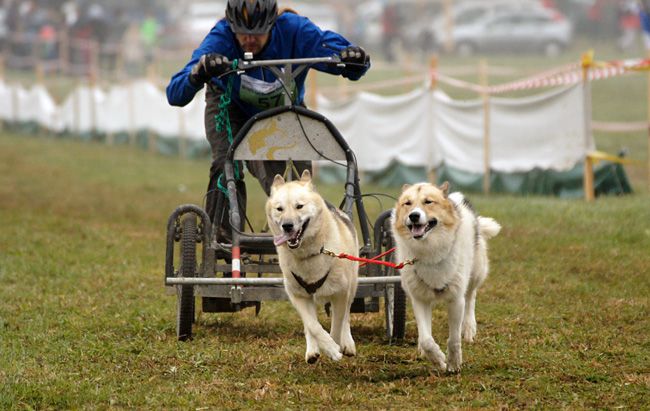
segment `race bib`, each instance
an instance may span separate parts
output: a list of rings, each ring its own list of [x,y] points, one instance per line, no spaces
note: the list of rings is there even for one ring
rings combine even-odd
[[[241,100],[259,109],[264,110],[285,105],[286,93],[279,79],[272,83],[267,82],[245,75],[241,75],[241,85],[239,95]],[[296,91],[295,84],[291,84],[290,87],[293,95],[296,96]]]

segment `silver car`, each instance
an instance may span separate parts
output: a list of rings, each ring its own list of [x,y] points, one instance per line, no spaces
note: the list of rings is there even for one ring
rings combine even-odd
[[[462,56],[468,56],[478,52],[505,51],[539,51],[550,57],[558,56],[571,42],[573,31],[573,25],[568,19],[555,10],[543,9],[522,9],[511,11],[503,11],[487,14],[465,24],[457,24],[452,31],[453,40],[457,53]]]

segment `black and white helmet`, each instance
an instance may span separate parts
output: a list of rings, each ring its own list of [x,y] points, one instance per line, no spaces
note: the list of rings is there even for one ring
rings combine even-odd
[[[237,34],[265,34],[270,32],[277,18],[278,11],[277,6],[277,0],[228,0],[226,11],[226,18],[233,32]]]

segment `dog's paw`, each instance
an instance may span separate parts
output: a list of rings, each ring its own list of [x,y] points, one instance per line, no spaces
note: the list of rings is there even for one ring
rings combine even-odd
[[[342,344],[340,348],[340,351],[343,355],[351,357],[356,355],[356,348],[354,342],[350,343],[352,344]]]
[[[347,334],[344,333],[341,338],[340,345],[340,351],[343,355],[348,356],[356,356],[356,348],[355,343],[352,337],[349,333]]]
[[[476,335],[477,331],[476,323],[467,321],[463,323],[462,335],[464,341],[469,343],[473,343]]]
[[[436,366],[442,370],[446,370],[447,368],[446,359],[445,355],[432,338],[427,340],[419,342],[419,349],[422,354],[430,361]]]
[[[334,361],[340,361],[343,355],[341,349],[338,344],[332,342],[332,344],[328,344],[326,347],[322,347],[322,352],[323,350],[324,354]]]
[[[447,366],[446,371],[450,373],[456,373],[460,372],[461,368],[462,360],[462,350],[460,344],[455,344],[448,347]]]
[[[315,353],[307,353],[305,357],[306,362],[309,364],[314,364],[319,360],[320,356],[321,355],[317,352]]]

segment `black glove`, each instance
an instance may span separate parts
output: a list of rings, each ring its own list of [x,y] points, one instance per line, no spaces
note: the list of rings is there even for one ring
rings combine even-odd
[[[189,78],[191,83],[197,86],[201,86],[209,81],[213,78],[221,75],[231,70],[232,70],[232,62],[227,57],[214,53],[210,53],[201,56],[198,63],[193,66]]]
[[[363,48],[356,46],[350,46],[342,50],[340,54],[342,63],[352,63],[346,68],[353,71],[360,71],[366,68],[370,62],[370,58]]]

